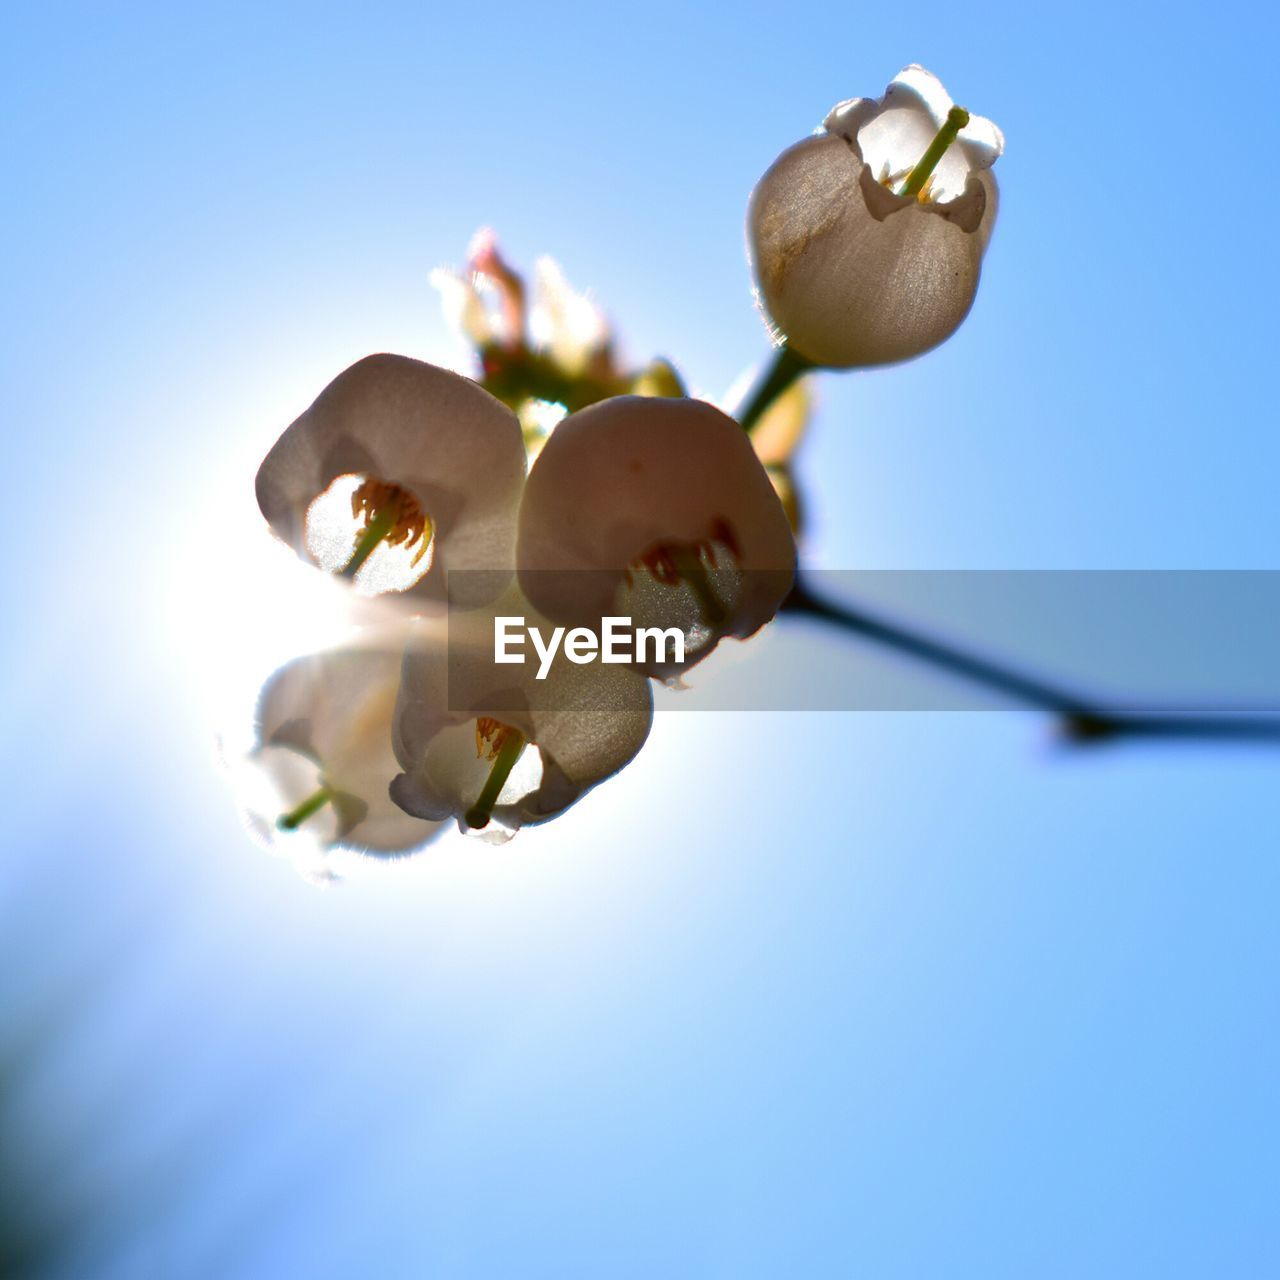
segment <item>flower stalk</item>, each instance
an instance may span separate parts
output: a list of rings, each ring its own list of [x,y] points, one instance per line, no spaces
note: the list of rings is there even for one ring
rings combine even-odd
[[[785,344],[777,348],[773,359],[752,391],[748,400],[737,414],[737,420],[744,430],[750,433],[760,421],[774,402],[800,377],[817,366],[789,345]]]

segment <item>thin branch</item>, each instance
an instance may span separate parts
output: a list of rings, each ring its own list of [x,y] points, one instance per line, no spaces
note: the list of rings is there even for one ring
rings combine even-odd
[[[898,625],[860,607],[834,603],[814,594],[801,575],[781,608],[783,612],[814,618],[1027,705],[1058,716],[1067,736],[1080,744],[1132,738],[1280,743],[1280,718],[1245,715],[1203,715],[1161,710],[1126,711]]]

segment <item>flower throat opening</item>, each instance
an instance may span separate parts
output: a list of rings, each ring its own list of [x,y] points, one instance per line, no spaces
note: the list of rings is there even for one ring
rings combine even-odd
[[[405,488],[372,475],[341,475],[309,505],[306,521],[306,543],[311,559],[322,569],[355,582],[359,590],[366,594],[403,591],[413,586],[430,570],[436,529],[431,518],[414,495]]]
[[[352,578],[380,542],[390,546],[417,547],[410,561],[411,568],[417,566],[431,545],[433,530],[432,523],[415,498],[405,490],[368,476],[352,494],[351,504],[352,516],[363,525],[350,559],[342,571],[343,576]]]

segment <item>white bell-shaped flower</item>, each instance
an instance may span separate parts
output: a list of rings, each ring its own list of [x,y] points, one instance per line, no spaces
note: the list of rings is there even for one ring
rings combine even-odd
[[[457,374],[402,356],[381,354],[364,358],[336,377],[305,412],[289,426],[264,459],[255,482],[260,507],[274,533],[311,562],[353,578],[362,589],[404,591],[415,602],[444,599],[447,570],[489,570],[462,574],[463,604],[477,604],[495,597],[510,580],[518,503],[527,463],[521,429],[515,414],[472,381]]]
[[[455,818],[460,828],[490,840],[504,840],[522,825],[543,822],[560,814],[592,788],[625,767],[643,747],[653,720],[650,681],[628,666],[578,665],[559,649],[540,680],[538,660],[507,666],[495,663],[494,626],[496,616],[515,617],[550,634],[552,628],[513,586],[497,604],[467,613],[450,610],[447,642],[426,629],[407,647],[394,723],[394,750],[404,771],[391,785],[391,797],[409,813],[436,823]]]
[[[259,696],[256,744],[241,775],[243,804],[252,830],[268,845],[299,838],[311,848],[347,848],[382,856],[403,855],[417,850],[440,834],[442,825],[413,817],[392,802],[387,789],[399,770],[392,743],[392,720],[398,693],[404,648],[403,628],[392,635],[294,659],[270,677]]]
[[[645,664],[650,675],[672,676],[707,654],[723,635],[746,639],[772,618],[791,587],[796,551],[787,517],[746,432],[734,420],[703,400],[630,397],[613,398],[570,415],[554,430],[531,469],[521,507],[517,559],[521,587],[535,607],[558,623],[596,627],[605,616],[629,616],[642,625],[676,626],[686,632],[685,661]]]
[[[836,106],[819,132],[785,151],[755,186],[748,210],[748,238],[760,299],[772,323],[791,349],[816,365],[835,368],[886,364],[914,357],[942,342],[958,327],[972,305],[996,213],[997,189],[990,167],[1003,151],[1003,136],[993,123],[954,107],[939,80],[917,65],[901,71],[879,100],[855,99]]]

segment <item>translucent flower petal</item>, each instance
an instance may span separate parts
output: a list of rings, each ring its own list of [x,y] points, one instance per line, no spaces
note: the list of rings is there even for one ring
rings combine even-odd
[[[517,558],[521,587],[535,606],[557,622],[595,627],[605,615],[630,612],[618,605],[620,587],[649,575],[635,566],[653,563],[653,553],[663,549],[710,548],[723,572],[736,574],[719,633],[745,638],[767,623],[790,588],[795,564],[794,543],[785,514],[745,431],[722,412],[701,400],[617,397],[572,414],[559,425],[532,467],[521,509]],[[660,584],[671,596],[673,610],[680,607],[668,586]]]
[[[954,104],[950,96],[938,78],[919,64],[910,64],[897,74],[886,90],[884,101],[894,101],[905,91],[910,93],[928,112],[937,124],[941,124]]]
[[[467,378],[400,355],[371,355],[338,376],[276,442],[259,469],[256,488],[260,508],[275,534],[308,559],[307,519],[313,503],[342,476],[371,477],[404,490],[414,498],[432,522],[432,568],[410,593],[419,600],[444,598],[445,573],[453,569],[490,570],[489,577],[468,572],[463,579],[470,604],[495,597],[510,578],[518,503],[527,463],[521,430],[515,414]]]

